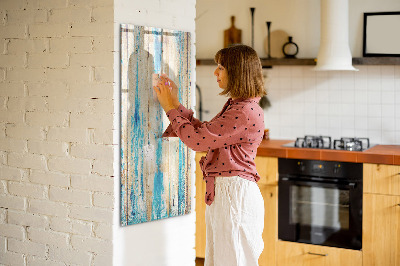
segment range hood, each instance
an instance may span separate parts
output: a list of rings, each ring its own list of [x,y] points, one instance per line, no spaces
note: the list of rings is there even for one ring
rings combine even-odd
[[[349,46],[349,15],[348,0],[321,0],[321,31],[320,46],[317,60],[317,64],[314,70],[319,71],[342,70],[359,71],[352,66],[352,57]]]

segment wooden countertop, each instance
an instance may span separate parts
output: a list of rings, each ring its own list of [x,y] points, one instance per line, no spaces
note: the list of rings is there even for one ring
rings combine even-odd
[[[400,145],[376,145],[369,149],[362,152],[352,151],[330,150],[306,148],[302,148],[282,147],[283,144],[294,142],[294,140],[263,140],[257,151],[257,156],[263,156],[283,158],[318,160],[366,163],[386,164],[393,165],[400,165]]]

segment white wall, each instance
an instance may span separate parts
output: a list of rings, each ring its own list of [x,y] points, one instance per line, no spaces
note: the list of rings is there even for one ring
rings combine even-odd
[[[293,41],[297,43],[299,47],[298,58],[313,58],[317,56],[318,52],[320,33],[320,0],[282,0],[278,1],[270,0],[248,0],[244,1],[236,0],[224,0],[218,1],[218,5],[212,0],[202,0],[197,3],[196,9],[197,15],[196,19],[197,53],[197,58],[213,58],[216,51],[222,48],[223,44],[223,30],[230,28],[230,16],[236,16],[235,26],[242,30],[242,41],[244,44],[251,45],[251,18],[250,7],[255,7],[254,30],[254,47],[260,57],[266,57],[264,42],[267,35],[266,21],[271,21],[271,31],[282,30],[293,36]],[[397,0],[349,0],[349,37],[350,47],[353,57],[362,57],[362,52],[363,12],[400,11],[400,2]]]
[[[271,69],[263,71],[267,77],[266,84],[272,107],[265,112],[266,127],[270,129],[271,137],[277,139],[292,139],[308,134],[325,134],[335,138],[344,137],[369,137],[373,143],[388,144],[400,144],[400,66],[354,66],[361,71],[357,72],[338,71],[334,72],[314,72],[310,66],[275,66]],[[317,57],[319,42],[319,0],[303,0],[299,1],[286,0],[282,1],[221,1],[221,6],[226,8],[213,9],[212,1],[198,1],[196,26],[198,58],[213,58],[214,53],[222,46],[222,30],[229,27],[229,17],[233,14],[237,15],[238,28],[248,29],[243,42],[250,45],[250,13],[247,8],[255,5],[257,23],[264,28],[256,30],[255,48],[261,57],[265,56],[262,41],[266,34],[265,20],[271,20],[274,29],[279,28],[292,33],[300,48],[299,57]],[[362,56],[362,12],[385,11],[400,10],[400,2],[391,0],[377,1],[349,0],[349,34],[350,46],[354,57]],[[202,88],[203,102],[203,109],[208,110],[210,114],[203,114],[203,120],[209,120],[217,113],[226,101],[226,97],[216,96],[219,91],[213,72],[214,66],[198,66],[197,71],[197,84]],[[264,17],[259,14],[265,12]]]
[[[2,0],[0,4],[0,200],[0,265],[112,265],[113,171],[113,141],[112,137],[113,117],[113,67],[112,40],[113,30],[112,19],[113,13],[112,0],[94,0],[88,1],[68,0],[41,1]]]
[[[194,171],[192,177],[192,212],[188,215],[124,227],[120,227],[118,211],[114,212],[114,265],[136,265],[157,266],[164,265],[179,266],[194,265],[195,255],[195,202],[194,198],[195,192]],[[149,26],[188,31],[192,33],[193,43],[192,73],[195,74],[195,63],[194,59],[195,49],[194,43],[195,15],[195,7],[196,1],[178,0],[145,1],[137,0],[114,0],[114,79],[114,98],[119,100],[115,107],[115,113],[119,115],[120,88],[119,84],[120,74],[119,65],[120,59],[119,55],[120,43],[119,27],[121,23],[129,23],[137,25]],[[119,177],[120,154],[118,149],[115,154],[115,176]],[[115,182],[114,191],[119,196],[120,186],[119,182]],[[119,116],[115,116],[114,128],[119,128]],[[114,136],[115,143],[119,143],[119,130]],[[120,209],[119,198],[114,205],[116,210]],[[197,77],[193,75],[193,82]]]

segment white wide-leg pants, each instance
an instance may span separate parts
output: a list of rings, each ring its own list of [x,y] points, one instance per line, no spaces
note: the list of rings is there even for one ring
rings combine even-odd
[[[205,266],[257,266],[259,257],[264,247],[262,236],[264,225],[264,201],[258,186],[256,183],[237,176],[231,177],[215,177],[215,197],[213,202],[210,206],[206,205],[206,211],[205,215],[206,223],[206,243]]]

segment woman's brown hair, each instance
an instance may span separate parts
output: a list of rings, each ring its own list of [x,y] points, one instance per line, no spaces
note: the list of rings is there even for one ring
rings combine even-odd
[[[227,70],[228,76],[228,83],[227,88],[222,91],[219,95],[227,95],[233,98],[244,98],[261,97],[266,95],[263,78],[261,62],[255,50],[248,46],[244,45],[234,45],[227,48],[223,48],[217,52],[214,59],[216,63],[222,65]]]

